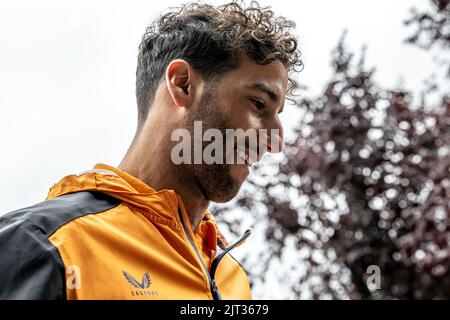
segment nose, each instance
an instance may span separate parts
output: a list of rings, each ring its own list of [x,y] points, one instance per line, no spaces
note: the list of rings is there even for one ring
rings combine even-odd
[[[273,153],[277,153],[281,152],[284,148],[284,134],[282,125],[278,122],[277,125],[271,127],[263,131],[268,133],[265,137],[264,133],[261,137],[262,137],[261,141],[262,147],[266,149],[268,152]]]
[[[270,130],[269,134],[270,138],[269,140],[268,151],[272,153],[278,153],[283,151],[284,147],[284,138],[283,127],[280,125],[279,127],[272,130]]]

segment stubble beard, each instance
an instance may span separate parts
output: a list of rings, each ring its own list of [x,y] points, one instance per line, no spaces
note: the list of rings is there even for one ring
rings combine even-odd
[[[206,200],[221,203],[227,202],[235,197],[241,186],[241,182],[235,181],[230,174],[230,166],[226,163],[225,144],[223,150],[224,157],[223,164],[218,163],[208,164],[204,163],[200,164],[181,164],[175,166],[178,177],[183,184],[194,190],[198,190]],[[224,144],[226,129],[234,128],[231,122],[226,115],[222,111],[220,104],[209,92],[205,92],[198,106],[189,115],[183,125],[183,127],[190,131],[192,138],[194,135],[194,121],[202,121],[202,131],[212,128],[218,129],[222,132]],[[211,142],[202,141],[202,151]],[[191,151],[194,151],[193,139],[191,139]],[[193,153],[191,157],[193,160]]]

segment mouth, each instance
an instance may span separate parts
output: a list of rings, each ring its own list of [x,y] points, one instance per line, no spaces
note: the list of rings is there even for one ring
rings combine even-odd
[[[237,154],[237,157],[241,159],[241,163],[242,161],[247,167],[251,167],[254,164],[258,162],[261,158],[262,157],[258,157],[258,153],[248,148],[243,149],[238,149],[236,150]],[[239,165],[239,160],[238,163]]]

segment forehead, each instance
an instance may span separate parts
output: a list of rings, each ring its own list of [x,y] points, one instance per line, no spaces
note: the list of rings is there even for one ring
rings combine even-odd
[[[241,59],[240,66],[224,75],[221,82],[223,86],[225,86],[231,89],[242,88],[248,88],[255,84],[261,84],[275,92],[279,96],[284,98],[288,84],[288,73],[286,69],[279,60],[273,60],[270,64],[262,65],[259,64],[249,57],[246,56]]]

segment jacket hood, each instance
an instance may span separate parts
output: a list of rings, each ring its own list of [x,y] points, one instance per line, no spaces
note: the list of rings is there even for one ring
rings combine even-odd
[[[144,209],[148,208],[163,209],[162,212],[169,210],[177,209],[177,198],[174,190],[165,190],[157,191],[146,184],[125,172],[111,166],[103,164],[96,164],[93,169],[76,174],[69,175],[65,177],[51,187],[48,195],[47,200],[69,193],[84,191],[97,191],[102,192],[136,206]]]
[[[70,193],[84,191],[97,191],[102,192],[119,199],[136,207],[141,208],[143,212],[150,210],[154,213],[167,219],[171,219],[178,214],[178,207],[186,214],[186,210],[181,196],[173,190],[165,189],[157,191],[138,179],[123,171],[108,165],[99,163],[94,166],[93,170],[89,170],[78,174],[69,175],[65,177],[51,187],[46,200]],[[214,216],[206,209],[203,220],[211,222],[217,231],[217,226]],[[221,233],[217,232],[218,236],[226,246],[228,244]]]

